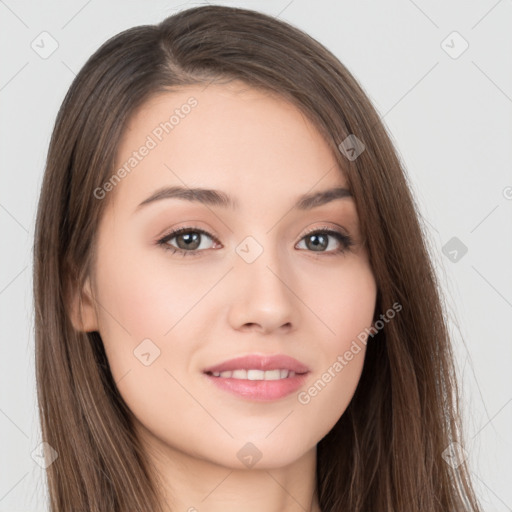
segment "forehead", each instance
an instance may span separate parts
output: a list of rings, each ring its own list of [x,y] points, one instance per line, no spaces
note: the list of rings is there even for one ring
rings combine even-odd
[[[275,93],[252,88],[245,84],[236,81],[228,84],[219,84],[186,86],[155,95],[138,109],[128,122],[118,149],[115,169],[125,168],[127,175],[116,188],[116,195],[123,189],[131,202],[161,185],[199,186],[230,189],[233,196],[246,194],[250,196],[273,195],[289,190],[290,196],[298,196],[316,187],[325,188],[332,186],[346,187],[347,183],[332,150],[311,121],[295,106]]]

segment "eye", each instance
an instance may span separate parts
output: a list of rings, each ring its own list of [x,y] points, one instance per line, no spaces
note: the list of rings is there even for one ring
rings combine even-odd
[[[327,228],[318,228],[309,232],[302,238],[301,242],[305,241],[306,248],[312,250],[310,251],[324,253],[327,255],[334,255],[346,252],[353,245],[353,241],[351,237],[340,232]],[[332,244],[329,238],[336,240]],[[333,245],[335,246],[333,250]]]
[[[184,256],[189,255],[197,255],[204,250],[210,247],[204,247],[203,240],[204,238],[208,238],[218,243],[215,237],[207,232],[199,228],[190,226],[177,229],[171,232],[157,242],[160,245],[166,250],[170,250],[173,253],[179,253]],[[176,239],[176,246],[170,243],[174,239]]]
[[[220,245],[220,243],[213,235],[197,227],[189,226],[174,230],[166,235],[161,239],[156,242],[166,250],[170,250],[173,254],[178,253],[184,256],[188,255],[195,256],[212,247],[205,247],[204,239],[209,239]],[[306,248],[311,252],[321,253],[330,256],[344,253],[353,245],[353,241],[349,235],[327,228],[318,228],[307,233],[301,240],[299,244],[305,241]],[[174,239],[176,243],[171,243]]]

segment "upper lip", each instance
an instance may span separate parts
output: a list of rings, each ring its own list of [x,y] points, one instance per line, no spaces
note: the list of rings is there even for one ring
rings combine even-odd
[[[296,373],[306,373],[310,371],[308,367],[294,358],[283,354],[275,355],[270,355],[252,354],[234,358],[223,362],[214,366],[209,367],[204,370],[204,373],[208,373],[228,371],[232,371],[238,369],[253,369],[264,370],[287,369]]]

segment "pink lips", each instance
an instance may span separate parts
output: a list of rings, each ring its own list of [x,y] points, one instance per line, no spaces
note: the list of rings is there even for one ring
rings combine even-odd
[[[310,371],[308,367],[291,357],[284,355],[259,355],[255,354],[253,355],[243,356],[229,360],[215,366],[210,367],[204,370],[205,373],[209,373],[226,371],[230,371],[238,369],[253,369],[264,370],[287,369],[296,373],[306,373]]]
[[[212,383],[221,389],[250,400],[261,401],[270,401],[282,398],[298,390],[304,383],[310,371],[308,367],[293,358],[283,355],[250,355],[236,358],[208,368],[203,371]],[[288,370],[296,374],[277,380],[256,380],[229,378],[223,378],[212,374],[226,371],[241,370],[239,369],[251,370]]]

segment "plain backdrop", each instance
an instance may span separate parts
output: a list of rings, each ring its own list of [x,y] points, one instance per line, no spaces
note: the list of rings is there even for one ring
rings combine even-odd
[[[512,342],[510,323],[512,316],[512,4],[510,0],[455,1],[393,0],[342,1],[262,0],[223,3],[260,10],[296,25],[328,47],[356,77],[380,113],[405,165],[423,217],[445,294],[463,397],[467,438],[464,445],[480,499],[488,512],[512,511]],[[169,1],[113,1],[85,0],[37,2],[0,0],[0,108],[0,215],[1,239],[0,292],[1,336],[0,379],[0,512],[44,511],[46,496],[44,472],[31,455],[41,441],[35,395],[32,281],[32,243],[36,207],[49,140],[57,111],[73,78],[91,54],[108,38],[134,25],[155,24],[176,11],[201,4]],[[48,53],[56,46],[51,55],[41,55],[41,38]]]

